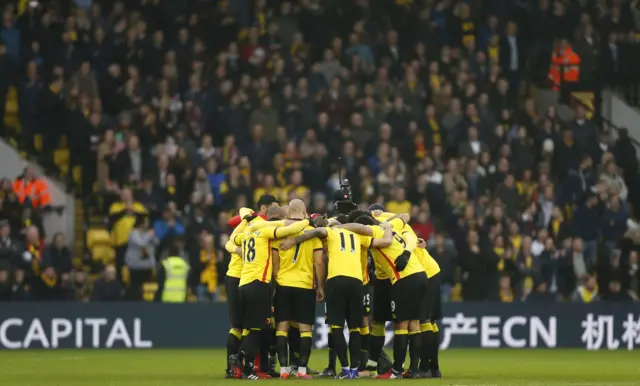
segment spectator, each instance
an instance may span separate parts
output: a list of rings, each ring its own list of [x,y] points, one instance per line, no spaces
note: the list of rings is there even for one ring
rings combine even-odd
[[[116,269],[114,265],[109,265],[105,267],[102,277],[98,279],[94,282],[93,291],[91,297],[91,301],[102,302],[106,302],[119,301],[123,300],[123,291],[121,283],[117,280]]]
[[[71,295],[73,300],[81,302],[88,302],[91,298],[92,286],[88,279],[86,272],[79,270],[80,271],[75,271],[71,285]]]
[[[429,246],[429,252],[439,264],[441,269],[441,286],[442,300],[446,302],[451,300],[451,292],[456,281],[455,266],[456,268],[456,256],[455,247],[445,245],[445,236],[441,233],[436,233],[433,246]]]
[[[8,272],[12,272],[14,267],[18,264],[20,256],[19,246],[11,236],[11,229],[8,220],[0,220],[0,269],[6,270]]]
[[[119,279],[122,274],[122,268],[125,262],[125,255],[127,251],[129,236],[134,226],[137,217],[148,214],[147,210],[141,203],[134,201],[131,189],[125,187],[120,192],[120,201],[113,203],[109,209],[108,225],[111,230],[112,240],[115,250],[115,265]]]
[[[200,283],[197,292],[199,301],[209,301],[216,300],[217,296],[219,279],[218,270],[219,265],[222,260],[222,253],[214,248],[214,236],[209,234],[205,234],[201,237],[200,264]]]
[[[571,299],[574,302],[585,303],[589,303],[600,300],[596,280],[593,276],[587,276],[582,285],[579,285],[573,293]]]
[[[43,208],[51,205],[51,198],[49,194],[46,181],[35,176],[33,169],[30,167],[26,167],[23,172],[23,174],[16,179],[13,184],[13,190],[21,204],[27,203],[34,208]]]
[[[153,270],[156,265],[156,245],[158,241],[156,233],[153,228],[149,228],[149,219],[145,216],[138,216],[129,237],[126,253],[125,261],[130,273],[130,279],[127,299],[137,301],[142,300],[142,288],[144,283],[151,280]]]
[[[59,232],[58,234],[54,235],[52,244],[46,247],[43,252],[42,260],[44,265],[53,267],[53,268],[60,277],[61,283],[67,284],[70,279],[69,275],[73,269],[71,252],[67,246],[65,236]]]
[[[173,242],[173,238],[177,236],[183,236],[185,233],[185,228],[179,220],[176,206],[174,203],[169,203],[164,209],[162,217],[154,222],[153,227],[155,237],[159,243],[159,247],[161,250],[165,248]]]

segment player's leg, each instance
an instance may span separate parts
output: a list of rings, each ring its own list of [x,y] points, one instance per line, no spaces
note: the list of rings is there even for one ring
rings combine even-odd
[[[358,374],[359,370],[362,344],[360,330],[362,326],[363,305],[362,301],[364,294],[364,288],[361,283],[356,279],[354,279],[349,282],[348,298],[349,302],[348,304],[347,323],[349,330],[349,343],[350,379],[358,378]]]
[[[433,378],[440,378],[442,375],[439,366],[439,354],[440,336],[438,324],[436,322],[442,318],[442,311],[440,289],[440,275],[436,274],[431,280],[433,280],[430,286],[430,298],[433,302],[430,311],[432,338],[430,346],[429,364],[430,376]]]
[[[270,301],[269,296],[266,297],[260,292],[266,290],[257,281],[244,286],[240,287],[240,291],[244,309],[244,314],[243,325],[248,330],[248,334],[243,338],[240,350],[242,358],[244,358],[244,365],[243,378],[252,379],[259,379],[258,375],[254,372],[254,365],[255,359],[259,352],[261,340],[266,320],[270,314]],[[239,360],[233,360],[236,367],[239,363]]]
[[[347,317],[348,305],[343,277],[335,277],[328,280],[326,284],[327,320],[330,326],[331,343],[334,351],[342,367],[342,371],[339,377],[344,378],[349,378],[349,364],[347,352],[347,343],[344,336],[344,325]]]
[[[295,299],[292,301],[295,306],[294,317],[298,322],[300,336],[299,353],[297,373],[298,378],[309,378],[307,368],[311,352],[312,342],[312,327],[315,321],[315,303],[316,295],[315,290],[297,289]]]
[[[292,319],[292,306],[289,301],[287,287],[277,286],[274,298],[274,313],[276,324],[276,343],[277,355],[280,366],[280,378],[288,378],[290,373],[288,345],[288,334],[290,323]]]
[[[236,355],[239,353],[242,337],[242,316],[243,318],[242,305],[239,296],[239,290],[238,286],[239,282],[239,278],[228,277],[225,284],[228,301],[228,314],[231,326],[228,336],[226,347],[227,351],[227,359],[231,358],[232,355]],[[227,361],[227,376],[232,377],[229,361]]]
[[[382,354],[385,341],[385,326],[386,322],[392,319],[391,310],[391,283],[387,280],[376,280],[374,287],[373,307],[372,318],[373,319],[370,333],[369,364],[373,367],[377,367],[378,373],[385,373],[380,365],[382,361]]]
[[[363,304],[363,313],[362,322],[360,330],[361,340],[361,352],[359,366],[360,364],[360,371],[366,371],[367,366],[369,358],[370,336],[370,331],[369,326],[372,307],[372,288],[370,284],[364,287]]]
[[[428,377],[428,373],[430,369],[430,358],[432,354],[432,350],[433,334],[430,316],[432,312],[433,302],[433,295],[431,292],[433,277],[427,280],[427,291],[423,300],[423,304],[421,307],[422,313],[420,325],[421,337],[422,342],[419,369],[423,377]],[[441,296],[438,292],[437,297]]]
[[[300,346],[300,332],[299,325],[297,321],[291,321],[289,327],[288,333],[289,351],[289,365],[293,368],[299,366]]]
[[[424,316],[424,312],[420,306],[416,307],[406,303],[407,311],[406,317],[410,320],[408,327],[409,339],[409,348],[410,364],[407,378],[420,378],[420,373],[419,369],[422,341],[420,327],[420,319]],[[411,301],[423,306],[428,291],[426,274],[415,274],[405,279],[410,279],[412,297]],[[410,297],[405,297],[406,301]]]
[[[403,296],[410,296],[413,294],[407,293],[408,286],[405,278],[397,281],[393,286],[391,290],[391,310],[394,321],[393,363],[392,368],[388,373],[379,375],[378,378],[391,379],[401,378],[403,371],[403,367],[406,357],[408,342],[408,333],[409,319],[405,317],[404,306],[402,302]]]

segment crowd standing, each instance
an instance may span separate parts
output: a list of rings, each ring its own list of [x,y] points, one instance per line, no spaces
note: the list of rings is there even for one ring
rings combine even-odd
[[[255,207],[260,196],[270,194],[284,201],[300,197],[313,212],[327,212],[342,177],[351,180],[355,203],[384,203],[388,211],[411,214],[411,224],[442,268],[443,300],[553,301],[636,300],[640,284],[637,252],[640,235],[634,208],[638,206],[637,158],[629,137],[589,118],[589,111],[578,104],[570,121],[561,120],[554,105],[542,112],[533,97],[535,89],[553,87],[554,73],[549,72],[554,50],[570,48],[580,59],[580,78],[592,85],[604,79],[612,85],[624,75],[640,24],[638,1],[478,1],[432,0],[284,1],[249,0],[15,1],[5,5],[0,33],[0,104],[4,117],[1,134],[40,163],[68,177],[74,170],[75,190],[92,214],[107,217],[108,249],[89,248],[76,266],[62,236],[44,246],[42,228],[32,219],[46,203],[33,203],[9,180],[2,182],[0,237],[0,299],[141,300],[166,255],[177,253],[191,265],[189,284],[191,296],[204,301],[225,300],[222,286],[229,257],[224,248],[231,230],[227,223],[240,207]],[[104,271],[96,282],[81,265]],[[33,183],[39,199],[47,193]],[[90,233],[97,226],[87,218]]]

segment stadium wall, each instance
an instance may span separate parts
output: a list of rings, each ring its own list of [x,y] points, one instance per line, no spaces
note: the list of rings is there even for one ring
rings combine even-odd
[[[139,349],[164,348],[221,348],[225,346],[228,329],[226,304],[195,304],[169,305],[158,303],[4,303],[0,309],[0,349],[134,348]],[[590,350],[640,348],[640,305],[632,303],[563,304],[559,303],[516,303],[512,304],[490,303],[457,303],[444,305],[444,317],[440,324],[442,335],[442,348],[582,348]],[[314,338],[316,348],[326,348],[328,329],[324,324],[322,307],[318,307]],[[387,344],[393,339],[390,327],[387,333]]]

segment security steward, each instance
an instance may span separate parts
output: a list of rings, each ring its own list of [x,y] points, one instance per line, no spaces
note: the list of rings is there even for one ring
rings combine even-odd
[[[159,285],[155,298],[156,301],[160,301],[164,303],[182,303],[186,302],[188,291],[188,278],[190,267],[188,263],[183,258],[179,256],[177,245],[172,245],[169,249],[169,256],[162,261],[157,273],[157,277]]]

